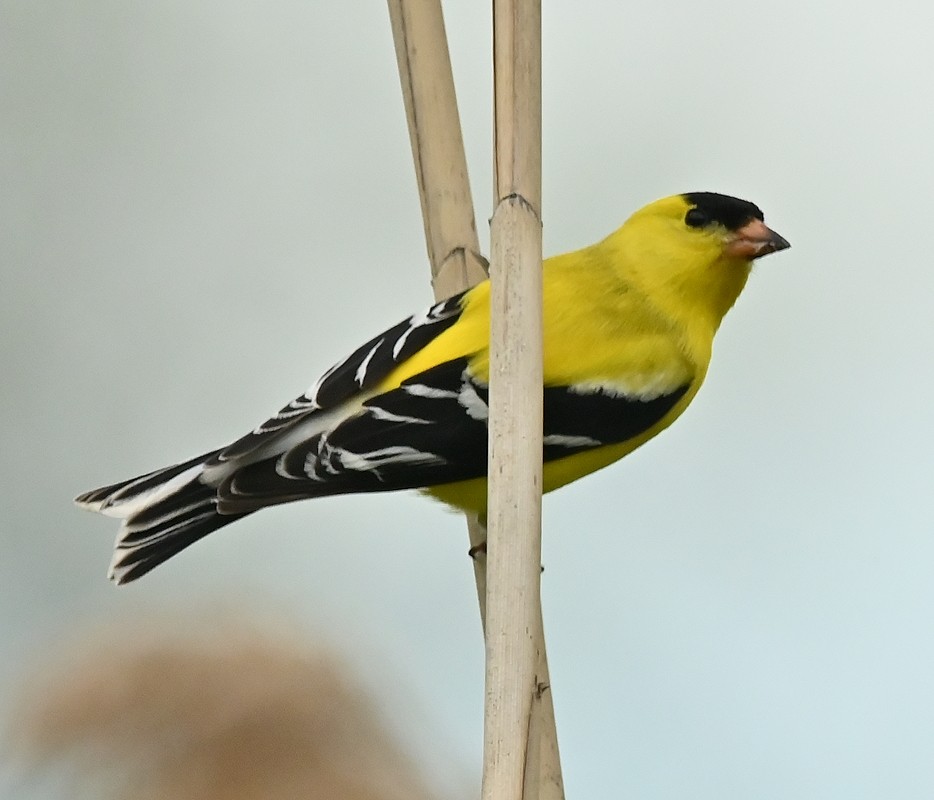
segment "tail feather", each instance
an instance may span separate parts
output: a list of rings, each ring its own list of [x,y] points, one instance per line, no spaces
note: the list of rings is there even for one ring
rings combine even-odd
[[[147,532],[154,533],[172,526],[189,510],[193,511],[198,507],[210,502],[214,497],[216,490],[201,480],[199,476],[167,495],[154,502],[148,503],[125,519],[126,534],[122,541],[129,543],[138,543],[145,538]]]
[[[247,514],[223,515],[217,513],[214,490],[204,485],[205,501],[194,505],[187,505],[178,510],[177,516],[168,518],[156,526],[125,532],[122,528],[118,537],[108,574],[111,580],[120,585],[137,579],[179,552],[212,532],[241,518]],[[128,541],[131,534],[138,539],[134,542]]]
[[[169,558],[213,531],[243,517],[246,513],[218,514],[216,488],[202,481],[205,461],[217,455],[215,451],[175,465],[85,493],[76,498],[75,502],[85,508],[123,519],[116,540],[108,577],[120,585],[140,577]]]
[[[137,511],[147,507],[187,485],[203,471],[204,462],[215,455],[219,450],[190,459],[190,460],[84,493],[75,498],[75,503],[84,508],[111,516],[126,519]]]

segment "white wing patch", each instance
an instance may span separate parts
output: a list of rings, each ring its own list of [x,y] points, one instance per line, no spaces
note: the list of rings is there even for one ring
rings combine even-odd
[[[422,397],[432,399],[450,399],[457,398],[460,393],[449,390],[440,389],[421,384],[404,384],[401,388],[407,393],[418,397]]]
[[[568,386],[568,391],[577,394],[603,394],[610,397],[628,398],[645,401],[653,400],[670,393],[685,382],[685,377],[679,373],[672,371],[657,371],[631,375],[624,381],[607,379],[578,383]]]
[[[355,373],[354,379],[358,386],[362,387],[366,377],[367,369],[373,357],[379,348],[381,347],[385,340],[384,338],[380,338],[379,340],[366,355],[359,365]]]
[[[434,454],[424,452],[410,446],[394,446],[381,448],[366,452],[356,453],[346,449],[333,447],[327,440],[327,435],[322,435],[316,452],[311,452],[306,457],[304,467],[306,477],[316,481],[323,481],[344,471],[351,471],[371,473],[381,481],[380,468],[405,464],[416,465],[440,465],[446,463],[444,459]],[[282,473],[277,466],[277,472]]]
[[[445,460],[433,454],[422,452],[413,448],[404,446],[395,446],[358,454],[342,450],[340,458],[343,468],[359,471],[372,472],[379,478],[379,469],[384,466],[400,464],[437,465],[445,464]]]
[[[485,421],[489,415],[488,405],[478,394],[475,386],[471,381],[468,372],[465,370],[462,376],[463,382],[460,390],[457,394],[458,402],[465,410],[468,415],[473,419],[481,421]]]
[[[476,386],[473,382],[469,372],[466,368],[461,374],[461,385],[458,391],[437,388],[422,384],[403,384],[400,388],[408,394],[422,398],[443,400],[456,399],[459,405],[464,408],[470,418],[480,421],[485,421],[489,415],[488,403],[478,394]]]
[[[433,420],[412,416],[402,415],[387,411],[375,405],[370,405],[367,410],[373,418],[383,421],[401,423],[424,424],[433,424]]]
[[[569,448],[587,448],[600,446],[602,442],[589,436],[575,435],[551,434],[543,436],[543,445],[549,446],[550,445],[561,446]]]
[[[420,313],[412,315],[407,322],[408,326],[394,343],[392,351],[393,360],[398,360],[401,352],[411,334],[419,328],[449,319],[454,316],[460,314],[460,305],[446,300],[432,306]]]

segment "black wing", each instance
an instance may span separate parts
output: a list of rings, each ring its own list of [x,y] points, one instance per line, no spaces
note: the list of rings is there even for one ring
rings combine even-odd
[[[488,386],[471,375],[467,357],[442,364],[403,382],[398,388],[367,400],[358,414],[279,455],[245,466],[233,474],[219,487],[219,510],[223,513],[239,513],[267,505],[323,495],[419,488],[481,477],[487,473],[488,419]],[[634,438],[661,420],[688,390],[686,386],[647,400],[612,392],[584,390],[579,387],[546,387],[544,391],[543,458],[548,461]]]
[[[573,386],[544,387],[543,457],[546,462],[605,445],[621,443],[640,435],[664,418],[688,390],[689,385],[683,385],[670,392],[646,399],[618,392],[609,387],[605,389],[582,388]]]
[[[206,466],[211,467],[238,459],[278,440],[283,434],[316,414],[330,410],[378,384],[399,364],[407,359],[456,322],[462,311],[461,301],[465,291],[433,305],[423,312],[412,316],[369,341],[324,373],[309,389],[251,432],[218,452]]]

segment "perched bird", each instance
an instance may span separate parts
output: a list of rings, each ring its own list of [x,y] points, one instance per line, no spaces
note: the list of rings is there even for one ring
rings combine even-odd
[[[454,507],[484,512],[486,501],[490,287],[487,281],[414,315],[372,339],[326,372],[313,386],[247,435],[224,447],[173,466],[82,494],[75,500],[80,506],[122,519],[109,576],[119,584],[134,580],[212,531],[266,506],[329,495],[417,488]],[[764,224],[762,211],[750,202],[715,193],[697,192],[657,200],[633,214],[622,227],[597,244],[543,262],[544,340],[543,490],[551,491],[620,459],[670,425],[694,398],[707,372],[715,332],[745,285],[753,260],[791,245]]]

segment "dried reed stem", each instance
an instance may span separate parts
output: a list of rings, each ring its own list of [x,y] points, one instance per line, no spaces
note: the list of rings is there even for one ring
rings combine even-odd
[[[452,72],[440,0],[388,0],[389,9],[421,205],[435,298],[443,299],[487,279],[487,261],[480,253]],[[476,515],[466,514],[471,551],[481,553],[473,562],[482,622],[485,627],[486,583],[486,557],[477,549],[486,542],[486,529]]]
[[[412,147],[436,299],[446,297],[486,278],[486,262],[480,255],[441,7],[439,0],[388,0]],[[536,268],[522,271],[540,274],[541,254],[540,214],[540,67],[522,73],[529,63],[518,71],[497,67],[497,100],[507,109],[518,101],[526,117],[535,117],[535,144],[527,151],[524,126],[497,127],[497,215],[496,227],[513,228],[511,205],[527,218],[517,224],[532,241],[523,264],[534,263]],[[526,629],[532,632],[533,678],[522,707],[527,706],[524,739],[532,739],[532,749],[523,748],[522,772],[530,778],[523,797],[561,800],[563,790],[538,598],[540,534],[536,533],[530,549],[533,569],[526,569],[524,588],[533,587],[532,622]],[[537,383],[528,400],[538,403],[538,430],[532,435],[538,479],[525,507],[533,516],[536,530],[540,519],[541,431],[541,284],[532,305],[538,307],[537,348]],[[496,22],[497,35],[512,39],[529,22],[531,39],[537,41],[540,15],[536,8],[517,25]],[[474,561],[482,619],[486,630],[486,559],[481,553]],[[486,542],[486,531],[478,519],[467,515],[472,548]],[[507,198],[514,193],[535,201],[532,215],[522,210],[522,199]],[[511,247],[508,231],[503,259],[511,263]],[[517,408],[522,414],[529,404],[524,396]],[[522,52],[541,49],[529,42]],[[497,4],[497,20],[507,9]],[[486,746],[487,761],[495,752]]]
[[[563,792],[543,632],[540,596],[542,455],[541,88],[541,0],[494,0],[495,176],[495,208],[491,225],[491,247],[490,488],[488,541],[487,674],[484,743],[483,800],[563,798]]]

